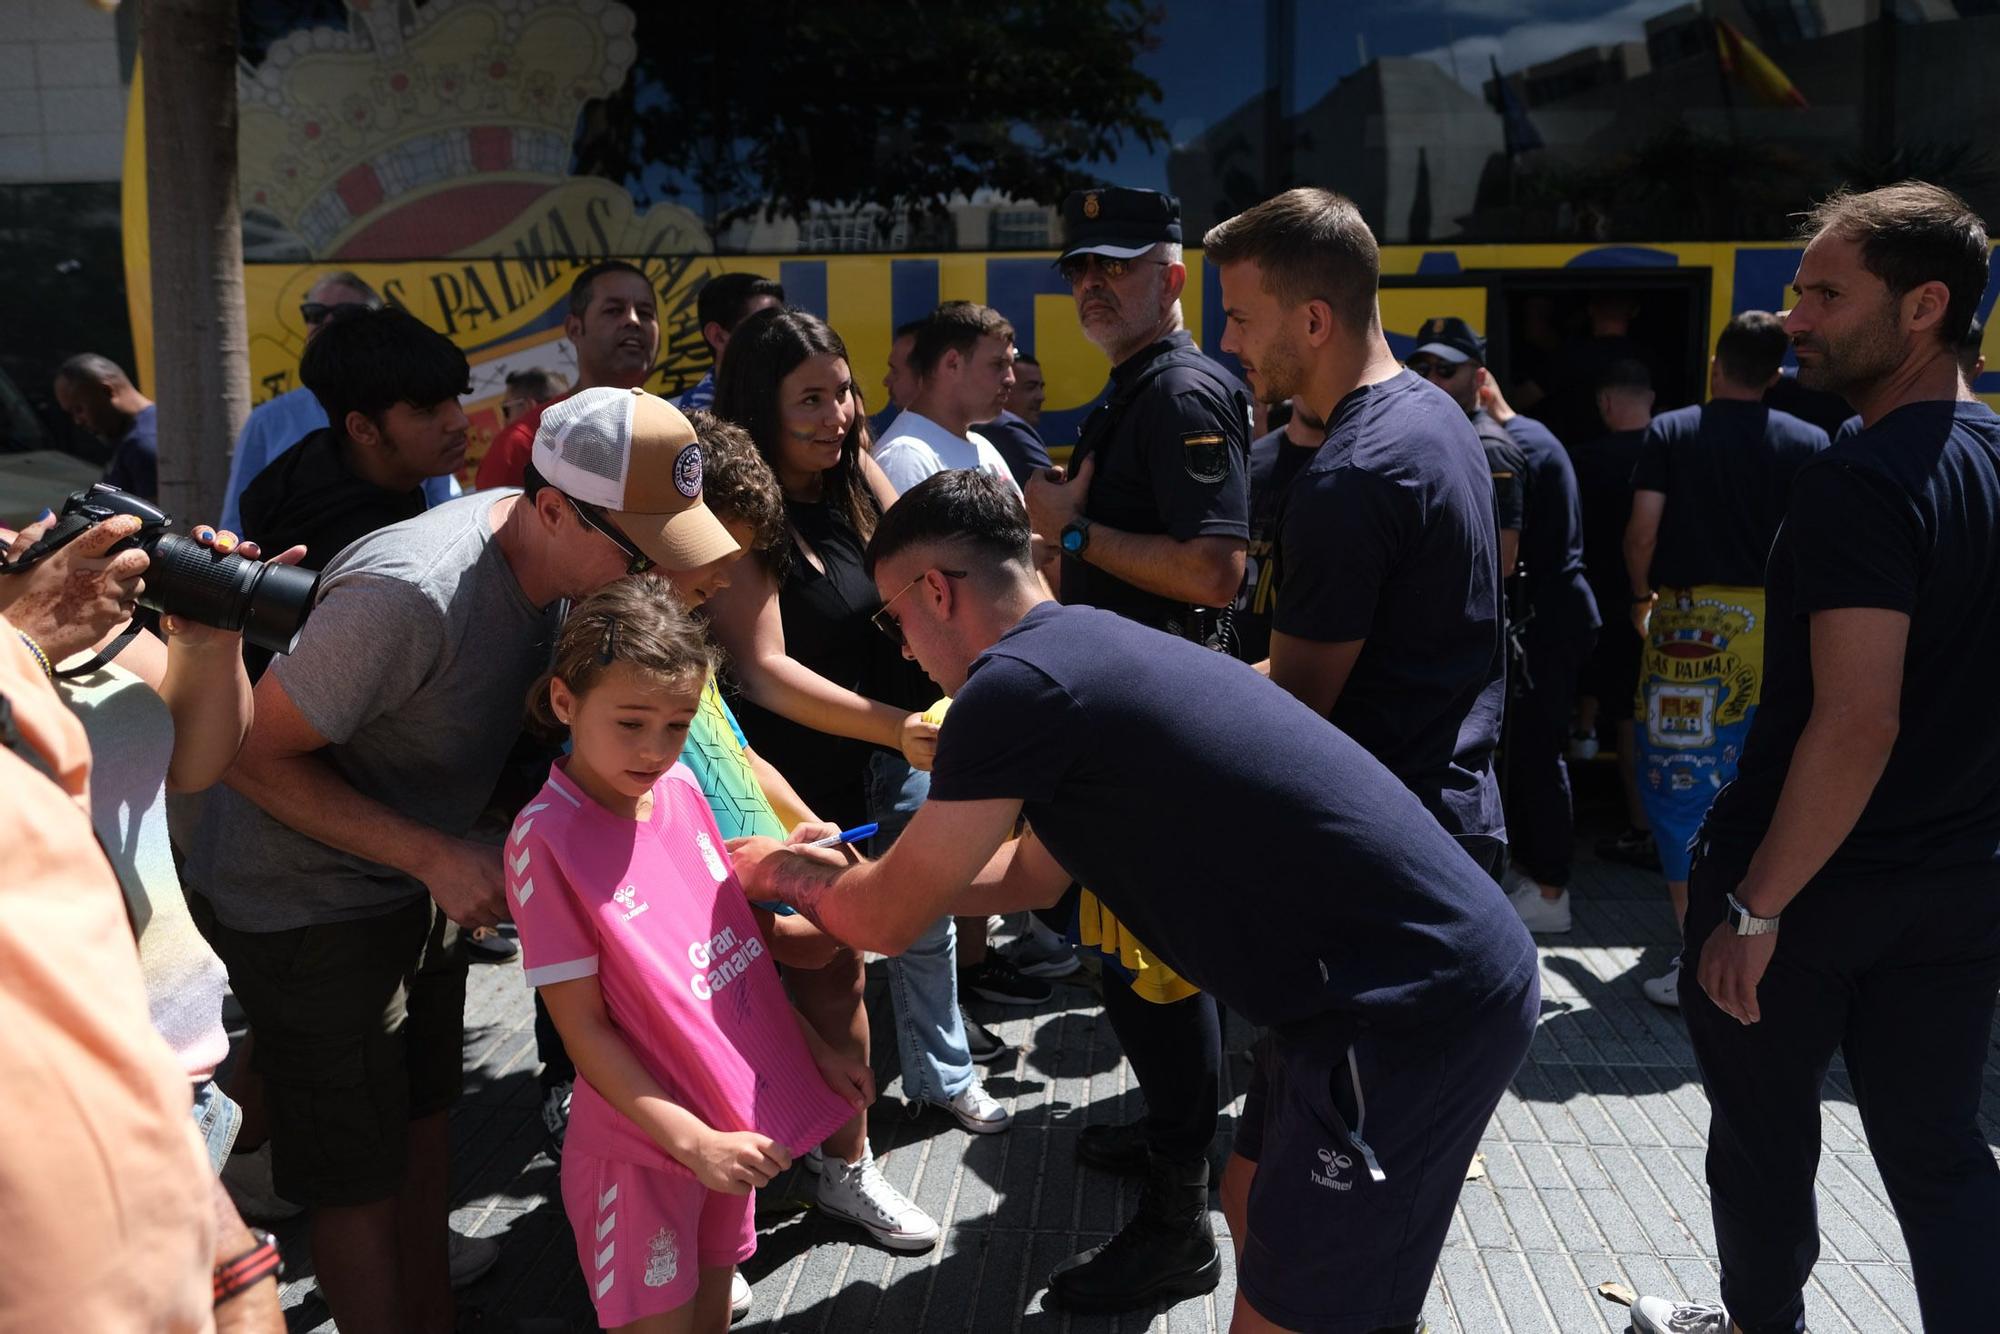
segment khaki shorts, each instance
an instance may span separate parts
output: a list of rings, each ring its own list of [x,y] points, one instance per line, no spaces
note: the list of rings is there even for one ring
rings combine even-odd
[[[265,933],[240,932],[216,922],[210,905],[192,890],[188,895],[195,920],[225,964],[252,1031],[252,1069],[263,1078],[271,1128],[274,1182],[279,1195],[303,1205],[358,1205],[389,1198],[400,1190],[406,1170],[409,1122],[447,1110],[460,1095],[466,964],[457,942],[458,930],[427,897],[376,916]]]

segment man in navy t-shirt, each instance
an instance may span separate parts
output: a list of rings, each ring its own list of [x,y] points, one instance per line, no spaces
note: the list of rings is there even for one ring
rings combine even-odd
[[[1759,701],[1762,645],[1768,624],[1763,595],[1765,565],[1798,469],[1828,443],[1824,431],[1763,403],[1764,392],[1776,380],[1787,343],[1781,320],[1765,311],[1745,311],[1733,317],[1716,342],[1709,403],[1665,412],[1652,420],[1632,475],[1633,503],[1624,543],[1629,592],[1627,612],[1643,644],[1640,680],[1644,703],[1635,731],[1641,797],[1653,828],[1677,921],[1685,915],[1691,839],[1716,792],[1729,782]],[[1660,1005],[1678,1004],[1679,958],[1664,973],[1643,983],[1645,994]]]
[[[1238,661],[1100,609],[1055,605],[1035,576],[1024,514],[993,478],[956,470],[923,481],[886,514],[869,549],[885,625],[954,701],[940,734],[931,798],[882,861],[850,867],[831,850],[785,850],[767,838],[731,847],[748,893],[787,902],[852,946],[895,952],[939,912],[979,912],[1053,903],[1073,878],[1087,884],[1177,971],[1269,1031],[1244,1111],[1223,1199],[1239,1249],[1239,1299],[1285,1329],[1415,1329],[1471,1153],[1530,1040],[1539,1003],[1534,946],[1497,889],[1388,770],[1299,701]],[[1205,1173],[1156,1156],[1144,1190],[1155,1201],[1105,1249],[1145,1260],[1207,1233]],[[1216,1277],[1154,1264],[1153,1301],[1209,1290]],[[1031,832],[1009,842],[1022,814]]]
[[[2000,418],[1970,395],[1955,350],[1990,278],[1985,225],[1952,193],[1918,181],[1857,195],[1836,195],[1813,210],[1786,326],[1806,385],[1840,393],[1859,409],[1866,428],[1801,467],[1769,564],[1764,696],[1735,779],[1708,811],[1689,894],[1681,1002],[1712,1112],[1707,1166],[1724,1305],[1687,1306],[1645,1296],[1632,1311],[1641,1334],[1759,1334],[1803,1328],[1803,1290],[1818,1250],[1813,1177],[1821,1143],[1820,1093],[1832,1055],[1842,1052],[1869,1145],[1908,1247],[1922,1325],[1929,1330],[1991,1329],[1994,1239],[2000,1236],[2000,1173],[1978,1119],[2000,970],[2000,695],[1992,686],[2000,649]]]
[[[1269,675],[1367,749],[1414,792],[1434,817],[1498,878],[1506,834],[1493,764],[1503,709],[1504,656],[1493,480],[1468,414],[1449,395],[1398,365],[1383,336],[1377,304],[1378,254],[1375,239],[1350,201],[1325,190],[1293,190],[1212,229],[1203,240],[1205,261],[1219,270],[1226,320],[1223,348],[1237,356],[1254,391],[1268,403],[1299,395],[1329,424],[1327,440],[1292,483],[1274,549],[1276,592]]]

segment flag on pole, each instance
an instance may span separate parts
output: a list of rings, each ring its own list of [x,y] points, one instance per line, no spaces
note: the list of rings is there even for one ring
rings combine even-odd
[[[1544,141],[1527,116],[1526,110],[1498,69],[1496,59],[1489,55],[1489,64],[1492,72],[1497,109],[1503,120],[1503,139],[1504,151],[1510,159],[1528,151],[1544,147]]]
[[[1768,105],[1807,108],[1809,103],[1780,67],[1728,22],[1718,19],[1716,25],[1718,59],[1725,74],[1735,78]]]

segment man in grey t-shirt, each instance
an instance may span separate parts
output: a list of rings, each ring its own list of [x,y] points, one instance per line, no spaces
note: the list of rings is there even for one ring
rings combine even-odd
[[[465,967],[452,928],[494,924],[507,916],[500,848],[466,840],[519,730],[525,694],[546,666],[554,607],[628,574],[720,566],[737,546],[700,500],[701,450],[688,421],[667,402],[634,389],[585,390],[544,412],[524,492],[496,491],[450,504],[361,538],[326,568],[302,641],[258,683],[255,720],[225,789],[215,791],[195,837],[186,877],[257,1037],[253,1057],[270,1109],[275,1184],[283,1196],[311,1206],[314,1268],[336,1322],[346,1329],[453,1327],[447,1263],[448,1109],[460,1089]]]

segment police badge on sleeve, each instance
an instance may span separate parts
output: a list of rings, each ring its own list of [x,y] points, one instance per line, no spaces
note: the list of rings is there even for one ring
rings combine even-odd
[[[1220,482],[1226,477],[1228,468],[1228,444],[1224,433],[1212,431],[1183,433],[1184,469],[1189,477],[1199,483],[1212,484]]]

